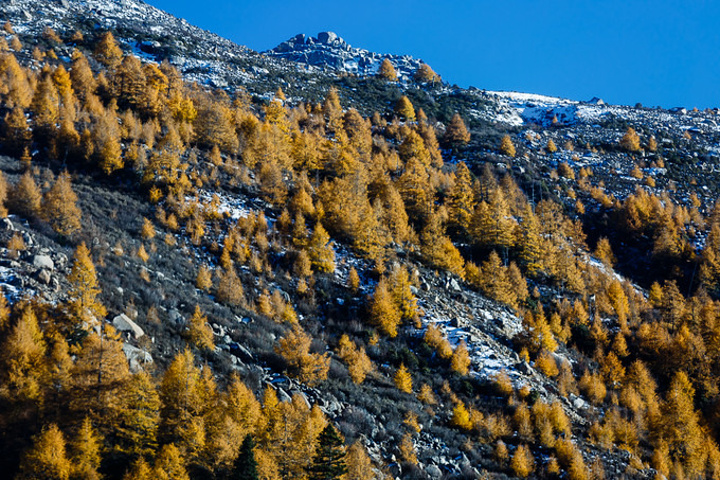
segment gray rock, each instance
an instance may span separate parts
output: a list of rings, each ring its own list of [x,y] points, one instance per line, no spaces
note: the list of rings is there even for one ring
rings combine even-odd
[[[11,220],[7,218],[4,218],[0,220],[0,230],[6,230],[13,231],[16,229],[15,228]]]
[[[54,263],[50,256],[46,255],[34,255],[32,262],[34,267],[39,268],[46,269],[50,271],[54,271]]]
[[[45,269],[41,269],[38,274],[37,277],[39,281],[47,285],[49,285],[52,281],[52,277],[49,271]]]
[[[139,326],[128,317],[124,314],[120,314],[112,320],[112,324],[118,331],[131,333],[135,339],[137,339],[145,335],[145,334],[141,327]]]
[[[289,402],[292,400],[290,396],[281,388],[277,388],[277,396],[279,401],[282,402]]]
[[[147,366],[153,364],[154,361],[151,355],[147,352],[128,343],[124,343],[122,348],[130,367],[131,372],[136,373],[142,370]]]
[[[426,469],[426,473],[432,478],[439,478],[443,476],[442,472],[438,466],[436,465],[430,464],[432,465],[428,465]]]

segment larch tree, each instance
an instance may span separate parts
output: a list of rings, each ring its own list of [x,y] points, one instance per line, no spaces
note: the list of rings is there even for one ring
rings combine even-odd
[[[500,152],[505,155],[511,157],[515,157],[516,153],[516,149],[509,135],[506,135],[502,137],[500,148]]]
[[[6,112],[2,126],[2,132],[3,150],[10,154],[18,157],[23,154],[24,150],[28,147],[31,137],[31,131],[30,131],[24,109],[18,105]]]
[[[397,81],[398,78],[396,70],[390,60],[386,58],[382,62],[378,70],[378,77],[388,81]]]
[[[412,393],[413,386],[412,377],[404,364],[401,364],[396,373],[394,377],[394,381],[396,388],[401,391],[407,393]]]
[[[123,56],[122,50],[119,47],[112,33],[108,31],[102,35],[95,48],[94,55],[97,60],[104,65],[112,69],[118,66]]]
[[[451,369],[461,375],[466,375],[468,374],[471,361],[467,348],[467,346],[463,340],[456,346],[451,359]]]
[[[107,313],[105,308],[97,297],[101,292],[98,283],[95,267],[89,250],[83,242],[76,248],[70,274],[68,277],[71,287],[68,293],[69,299],[69,304],[77,322],[90,321],[93,319],[102,319]]]
[[[200,350],[208,351],[212,351],[215,347],[212,328],[209,326],[207,317],[203,313],[198,304],[196,306],[194,312],[189,321],[187,336],[190,343]]]
[[[448,197],[448,210],[451,229],[454,228],[461,232],[468,232],[475,207],[474,194],[472,186],[472,178],[470,172],[465,162],[460,161],[456,167],[454,184],[450,190]]]
[[[365,448],[360,441],[356,441],[347,449],[346,460],[348,470],[346,474],[347,480],[372,480],[375,478],[375,474],[372,462]]]
[[[457,149],[467,145],[471,138],[464,121],[457,111],[453,116],[447,127],[443,138],[444,142],[452,148]]]
[[[392,285],[391,292],[395,303],[401,315],[402,320],[408,322],[419,323],[419,311],[416,298],[412,291],[409,272],[402,266],[397,263],[393,268],[388,279],[389,284]]]
[[[440,82],[440,76],[427,64],[423,63],[419,67],[414,74],[414,80],[419,83],[433,83]]]
[[[72,465],[72,475],[73,479],[84,480],[95,480],[100,478],[99,472],[101,457],[102,439],[95,430],[89,417],[85,417],[77,433],[70,443],[70,449]]]
[[[327,378],[330,362],[329,354],[310,353],[311,341],[311,337],[296,323],[290,332],[279,341],[276,352],[284,358],[290,368],[292,373],[301,381],[309,385],[315,385]]]
[[[382,278],[377,285],[370,304],[370,317],[371,323],[379,328],[381,332],[391,338],[396,337],[401,320],[401,313],[396,305],[387,281]]]
[[[69,236],[80,230],[81,226],[81,218],[82,214],[80,209],[77,205],[78,198],[72,188],[70,176],[68,172],[64,170],[58,177],[54,185],[44,196],[42,207],[43,214],[55,231],[60,234],[65,236]]]
[[[408,122],[414,122],[416,119],[416,115],[415,110],[412,103],[408,98],[408,97],[403,95],[397,102],[395,106],[395,113],[402,119]]]
[[[72,471],[72,464],[66,455],[66,442],[63,434],[55,424],[51,424],[34,438],[33,445],[25,454],[20,465],[20,472],[17,478],[21,480],[68,480]]]
[[[43,398],[43,386],[47,372],[44,359],[47,349],[47,344],[40,329],[37,317],[32,307],[27,305],[23,310],[18,321],[7,334],[2,350],[3,370],[1,377],[0,396],[10,403],[14,403],[21,407],[27,403],[42,404]]]
[[[310,260],[313,268],[317,271],[325,273],[332,273],[335,269],[335,255],[329,235],[320,222],[318,222],[315,227],[311,236],[308,242],[307,249]]]
[[[533,455],[527,445],[519,445],[511,460],[510,465],[514,473],[519,477],[524,478],[530,475],[534,469],[535,463]]]
[[[373,363],[367,355],[363,347],[357,347],[355,342],[351,341],[347,335],[343,334],[339,341],[337,353],[340,358],[347,364],[349,373],[352,380],[355,384],[362,384],[369,372],[374,371]]]
[[[27,218],[32,218],[36,217],[40,214],[41,210],[42,195],[40,189],[37,185],[30,171],[26,171],[20,178],[18,182],[12,190],[12,195],[10,196],[9,203],[10,210]]]
[[[71,371],[71,389],[73,394],[70,400],[70,409],[74,414],[91,412],[90,415],[97,425],[111,430],[118,422],[123,403],[122,394],[131,376],[127,359],[123,351],[123,341],[111,325],[103,325],[99,334],[94,331],[85,337],[81,344],[74,346],[72,351],[75,355],[76,359]]]
[[[641,148],[639,135],[636,132],[632,127],[628,127],[627,131],[620,140],[620,146],[624,149],[630,152],[638,152]]]
[[[117,427],[113,436],[115,440],[113,450],[129,457],[147,456],[154,453],[158,444],[157,434],[160,421],[160,412],[161,402],[157,389],[151,376],[145,370],[132,375],[123,392],[122,397],[124,407],[120,410]]]
[[[206,384],[203,380],[201,371],[195,364],[195,358],[190,350],[186,349],[178,354],[164,373],[160,386],[161,414],[160,430],[162,436],[159,440],[175,444],[187,455],[191,456],[201,451],[205,445],[205,430],[203,417],[204,409],[211,407],[208,403],[215,392],[206,390]]]

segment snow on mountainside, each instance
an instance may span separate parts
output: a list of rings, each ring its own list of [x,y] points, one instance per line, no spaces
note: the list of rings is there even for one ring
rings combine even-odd
[[[408,80],[423,62],[406,55],[379,54],[351,46],[334,32],[321,32],[315,37],[310,37],[303,34],[299,34],[274,48],[265,52],[266,55],[285,59],[313,66],[326,68],[342,72],[360,75],[371,75],[376,74],[383,59],[388,59],[394,66],[401,80]]]

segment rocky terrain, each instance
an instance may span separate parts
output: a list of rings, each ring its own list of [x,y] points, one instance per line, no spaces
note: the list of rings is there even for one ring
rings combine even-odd
[[[450,387],[474,403],[510,412],[520,400],[498,391],[498,376],[507,374],[513,391],[532,391],[527,398],[548,404],[558,403],[572,423],[572,436],[588,466],[598,457],[607,478],[653,478],[659,471],[647,459],[652,456],[647,438],[633,454],[627,446],[604,448],[589,440],[592,427],[618,404],[617,395],[603,404],[591,401],[585,392],[561,393],[557,379],[545,374],[523,349],[525,337],[534,331],[520,311],[490,298],[456,274],[428,265],[417,251],[391,245],[393,258],[402,260],[414,279],[411,289],[423,314],[418,325],[405,326],[399,341],[372,342],[369,327],[362,322],[379,279],[375,264],[340,239],[334,245],[337,269],[317,278],[317,297],[296,295],[297,281],[290,272],[292,253],[279,248],[281,210],[259,197],[258,186],[207,182],[196,197],[201,205],[213,203],[219,219],[204,234],[202,243],[189,242],[187,228],[164,228],[165,241],[155,241],[149,261],[139,259],[141,219],[158,215],[130,174],[109,179],[81,169],[72,173],[84,219],[80,239],[93,248],[107,316],[99,322],[118,329],[130,371],[162,372],[185,347],[188,325],[196,304],[208,315],[216,348],[204,357],[221,386],[236,372],[257,395],[270,386],[283,403],[301,397],[308,406],[317,405],[348,439],[362,443],[375,463],[375,475],[405,478],[504,478],[515,473],[497,456],[495,441],[470,443],[470,434],[452,423],[456,396],[445,391]],[[437,170],[450,176],[463,160],[478,179],[487,165],[500,178],[509,174],[534,206],[547,199],[557,202],[570,220],[580,222],[590,245],[609,236],[618,257],[617,272],[596,259],[587,245],[580,247],[576,262],[582,272],[602,271],[606,277],[624,282],[629,296],[645,297],[656,272],[651,269],[654,238],[627,239],[614,221],[623,201],[636,194],[638,187],[688,211],[675,215],[687,246],[666,279],[676,279],[689,291],[697,285],[694,272],[709,235],[704,222],[688,219],[691,210],[710,218],[720,183],[720,129],[717,110],[695,111],[609,105],[598,99],[579,101],[513,92],[496,92],[439,84],[420,84],[411,78],[422,62],[409,56],[386,55],[352,47],[334,32],[320,32],[316,38],[300,34],[263,53],[254,52],[136,0],[11,0],[0,3],[0,20],[9,22],[25,47],[16,57],[34,69],[32,47],[48,48],[42,34],[48,26],[65,38],[82,31],[88,45],[106,31],[112,31],[123,50],[149,63],[171,62],[187,81],[234,96],[248,96],[256,112],[265,108],[280,86],[285,95],[284,105],[319,104],[334,87],[345,110],[354,109],[369,117],[375,112],[391,119],[397,100],[406,95],[418,111],[422,108],[441,139],[456,111],[464,118],[472,138],[466,146],[442,148],[445,164]],[[197,265],[220,269],[219,251],[232,224],[259,214],[270,224],[267,266],[239,268],[248,298],[257,299],[268,291],[294,306],[302,323],[313,335],[313,351],[331,353],[330,379],[312,387],[289,374],[274,347],[285,329],[248,306],[229,306],[196,286]],[[55,306],[67,300],[73,246],[43,223],[12,214],[0,221],[0,245],[8,245],[13,236],[22,238],[23,249],[0,248],[0,284],[11,305],[30,297]],[[339,332],[346,330],[368,342],[368,354],[378,367],[362,387],[353,383],[334,349]],[[470,371],[465,377],[440,378],[449,371],[422,340],[430,325],[438,328],[454,349],[464,341],[470,356]],[[590,367],[597,368],[599,353],[588,347],[590,327],[576,327],[586,344],[561,345],[551,355],[558,366],[567,365],[578,378]],[[570,293],[540,274],[529,281],[528,311],[578,298],[590,305],[596,297]],[[433,407],[395,389],[392,377],[400,365],[410,364],[415,379],[444,394]],[[402,417],[409,411],[416,411],[420,425],[413,443],[418,455],[417,467],[399,458],[398,447],[407,428]],[[538,477],[548,476],[553,449],[535,444]],[[0,168],[11,183],[17,182],[22,172],[17,158],[1,157]],[[400,79],[392,83],[375,78],[382,60],[390,59]],[[643,148],[632,151],[619,145],[630,126],[639,134]],[[614,336],[620,330],[614,314],[593,314]],[[529,441],[510,426],[503,436],[514,449]],[[57,166],[43,160],[35,165],[50,184]],[[69,61],[76,46],[68,41],[57,47],[61,61]],[[357,292],[349,290],[351,267],[361,275]],[[517,150],[512,156],[499,148],[506,135]],[[464,253],[476,253],[462,237],[456,242]],[[257,255],[262,249],[254,244],[247,251]]]

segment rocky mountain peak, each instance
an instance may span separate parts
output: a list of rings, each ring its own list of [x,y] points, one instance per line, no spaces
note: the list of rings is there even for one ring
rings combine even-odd
[[[318,33],[316,37],[309,36],[301,33],[280,44],[276,47],[263,53],[271,57],[281,58],[314,67],[361,75],[372,75],[376,73],[382,61],[387,57],[396,69],[401,80],[410,78],[415,71],[424,62],[406,55],[381,54],[358,48],[354,48],[335,32],[327,31]]]

